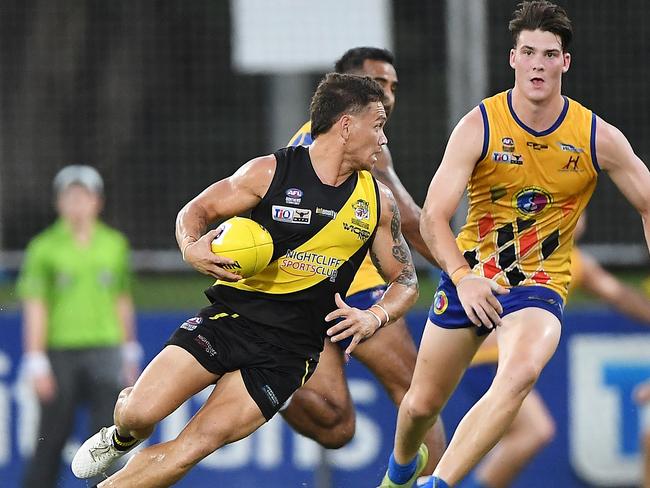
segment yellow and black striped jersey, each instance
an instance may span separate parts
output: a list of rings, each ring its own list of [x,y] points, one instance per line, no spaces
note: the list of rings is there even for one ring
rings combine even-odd
[[[270,264],[258,274],[234,283],[218,281],[207,293],[210,298],[218,299],[238,313],[265,326],[260,332],[270,342],[286,349],[310,353],[322,350],[325,332],[329,325],[324,321],[324,317],[336,308],[334,297],[336,292],[345,295],[356,272],[367,253],[378,223],[380,214],[380,199],[376,182],[368,171],[355,172],[344,182],[336,187],[322,183],[313,168],[308,149],[302,146],[283,148],[275,153],[277,164],[275,174],[267,193],[251,213],[251,218],[265,227],[273,237],[274,251]]]
[[[347,293],[348,296],[366,290],[372,289],[386,283],[375,267],[368,255],[364,260],[351,285]],[[300,145],[307,146],[311,145],[313,141],[311,134],[311,122],[309,121],[300,127],[300,129],[291,137],[288,146],[296,146]]]

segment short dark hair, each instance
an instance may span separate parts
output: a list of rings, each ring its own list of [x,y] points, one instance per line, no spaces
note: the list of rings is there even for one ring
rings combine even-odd
[[[320,134],[327,132],[343,114],[359,114],[370,102],[381,102],[384,98],[384,93],[382,87],[369,77],[349,74],[329,73],[319,84],[310,104],[311,136],[315,139]]]
[[[381,48],[371,47],[355,47],[345,52],[342,56],[335,64],[335,71],[338,73],[349,73],[361,71],[365,60],[374,60],[386,62],[394,66],[394,56],[389,50]]]
[[[546,0],[529,0],[518,4],[509,23],[509,27],[513,40],[513,46],[517,45],[519,34],[525,30],[540,30],[550,32],[560,37],[563,52],[567,50],[571,42],[573,35],[573,30],[571,22],[564,8]]]

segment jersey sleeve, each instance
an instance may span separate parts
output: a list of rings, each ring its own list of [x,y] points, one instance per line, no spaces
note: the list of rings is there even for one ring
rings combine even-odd
[[[49,270],[48,261],[47,248],[38,239],[34,239],[28,246],[25,252],[24,260],[17,282],[16,288],[19,298],[24,299],[45,298],[50,287],[51,283],[51,274]]]

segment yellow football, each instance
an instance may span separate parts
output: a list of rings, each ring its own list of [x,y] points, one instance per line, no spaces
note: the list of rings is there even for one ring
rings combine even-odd
[[[270,233],[260,224],[250,219],[241,217],[232,217],[218,226],[216,235],[211,244],[211,250],[215,254],[233,259],[235,263],[222,266],[228,270],[245,278],[257,274],[269,264],[273,253],[273,242]]]

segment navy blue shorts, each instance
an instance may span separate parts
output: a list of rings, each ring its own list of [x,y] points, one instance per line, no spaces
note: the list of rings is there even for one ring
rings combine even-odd
[[[380,300],[386,290],[387,285],[381,285],[376,287],[361,291],[349,296],[344,299],[347,305],[361,310],[365,310],[369,308]],[[336,343],[343,351],[351,344],[353,335]]]
[[[443,272],[428,315],[430,321],[440,327],[450,329],[476,327],[476,332],[479,336],[488,334],[493,330],[483,326],[477,327],[473,324],[465,313],[459,300],[455,286],[447,274]],[[562,324],[564,301],[558,293],[545,286],[522,286],[510,288],[510,293],[503,295],[496,295],[503,308],[502,317],[519,310],[531,307],[544,309],[556,316]]]

